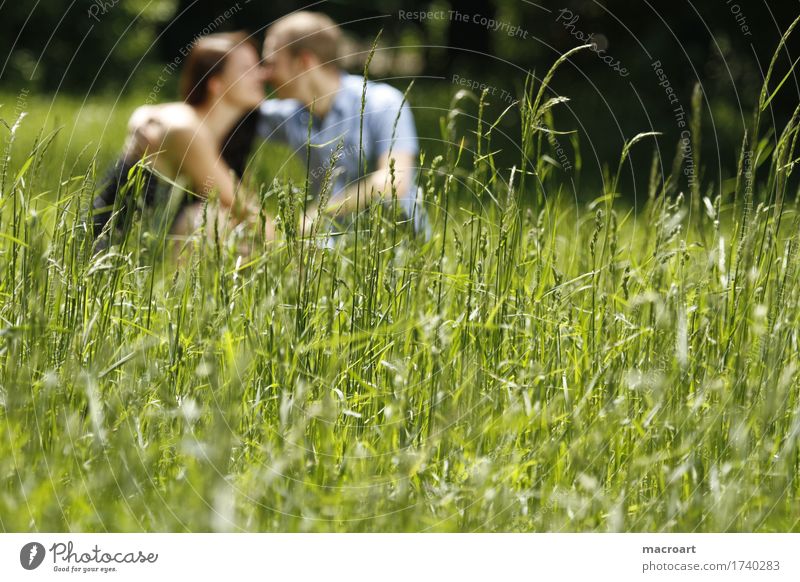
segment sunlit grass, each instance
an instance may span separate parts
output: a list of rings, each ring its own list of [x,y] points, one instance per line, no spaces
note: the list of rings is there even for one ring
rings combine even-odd
[[[742,151],[753,151],[764,176],[749,193],[741,164],[736,190],[724,198],[676,191],[676,178],[655,165],[647,196],[636,212],[618,200],[613,173],[591,203],[575,205],[563,174],[541,155],[550,151],[542,129],[551,106],[533,83],[521,109],[527,158],[515,169],[494,167],[489,120],[480,118],[468,143],[444,120],[445,156],[423,161],[420,182],[433,233],[430,240],[415,236],[391,208],[378,206],[359,219],[359,238],[346,234],[332,250],[301,239],[293,232],[241,259],[222,241],[197,239],[193,252],[178,265],[158,252],[164,242],[138,220],[125,240],[98,252],[83,223],[97,180],[88,160],[75,172],[59,173],[65,154],[48,154],[31,139],[37,125],[19,125],[2,184],[0,204],[0,525],[3,530],[116,531],[250,530],[255,531],[797,531],[800,512],[798,370],[798,205],[785,188],[793,153],[796,118],[771,151],[758,139],[758,123]],[[281,184],[264,201],[286,216],[299,210],[297,192]],[[654,136],[638,136],[629,146],[647,148]]]

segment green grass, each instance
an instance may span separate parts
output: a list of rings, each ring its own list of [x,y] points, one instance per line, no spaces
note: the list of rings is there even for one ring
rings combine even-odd
[[[148,220],[138,221],[123,243],[96,252],[81,223],[95,188],[91,160],[62,172],[62,163],[89,134],[86,126],[56,154],[47,153],[30,138],[37,128],[22,121],[2,183],[0,206],[0,530],[13,531],[799,531],[800,518],[798,366],[798,202],[787,192],[798,119],[773,141],[760,138],[757,117],[745,144],[762,178],[750,189],[743,161],[732,194],[703,200],[703,191],[676,192],[677,174],[654,167],[646,200],[634,210],[619,200],[614,172],[592,203],[574,203],[566,176],[543,157],[550,146],[541,128],[551,107],[536,84],[521,105],[527,174],[493,164],[491,120],[475,119],[475,134],[461,135],[444,119],[445,156],[424,161],[420,179],[434,234],[429,242],[412,236],[389,207],[376,207],[332,250],[302,241],[290,228],[280,242],[264,244],[249,259],[240,260],[225,241],[198,240],[189,259],[177,265],[157,251],[164,236],[147,231]],[[285,183],[265,201],[287,220],[301,204]],[[635,148],[651,147],[653,138],[640,136],[628,142]],[[125,123],[114,114],[117,144]]]

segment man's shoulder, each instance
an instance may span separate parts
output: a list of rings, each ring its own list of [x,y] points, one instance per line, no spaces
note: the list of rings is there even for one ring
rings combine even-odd
[[[386,82],[368,80],[365,107],[369,110],[381,110],[390,105],[398,106],[402,101],[403,97],[403,93]],[[344,75],[342,85],[343,89],[360,101],[363,90],[364,82],[364,76],[352,75]]]
[[[301,108],[300,102],[293,99],[266,99],[259,107],[260,114],[265,117],[287,119],[297,113]]]

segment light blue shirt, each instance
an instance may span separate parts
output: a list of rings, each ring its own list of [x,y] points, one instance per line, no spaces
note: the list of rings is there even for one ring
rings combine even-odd
[[[309,172],[310,189],[315,196],[319,195],[332,154],[338,143],[342,143],[341,153],[332,173],[333,186],[331,194],[334,200],[348,186],[364,176],[365,160],[367,173],[375,171],[378,158],[389,152],[417,155],[419,151],[416,129],[411,111],[401,92],[385,83],[368,81],[363,116],[363,131],[361,110],[364,79],[360,76],[342,73],[340,87],[327,114],[321,119],[314,115],[311,126],[311,140]],[[262,139],[284,142],[291,147],[305,166],[308,162],[309,112],[299,101],[292,99],[269,99],[262,103],[256,131]],[[408,177],[406,192],[397,192],[398,204],[408,218],[414,216],[415,228],[420,228],[424,219],[423,209],[417,201],[416,171]]]

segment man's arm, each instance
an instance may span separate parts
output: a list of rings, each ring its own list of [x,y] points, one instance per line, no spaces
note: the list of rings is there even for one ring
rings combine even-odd
[[[379,157],[376,170],[368,175],[356,184],[352,184],[343,191],[329,199],[325,207],[320,209],[315,203],[307,208],[302,227],[305,234],[310,233],[312,223],[322,214],[324,218],[333,219],[364,210],[374,203],[392,201],[392,188],[396,193],[400,209],[404,208],[402,201],[412,186],[411,182],[415,174],[416,154],[408,152],[392,152],[391,158],[388,152]],[[394,180],[392,177],[391,160],[394,159]]]
[[[398,199],[404,198],[411,185],[409,181],[413,179],[416,157],[413,153],[399,152],[392,153],[391,157],[394,161],[394,178],[393,180],[389,153],[383,155],[377,160],[376,170],[364,178],[360,184],[353,184],[329,201],[323,212],[332,217],[344,215],[363,210],[376,201],[388,202],[392,200],[392,187],[397,194]]]
[[[393,185],[401,208],[407,212],[413,202],[407,198],[415,195],[413,184],[419,147],[415,124],[410,107],[400,92],[379,83],[367,95],[368,105],[364,120],[365,139],[373,143],[376,150],[375,171],[362,178],[360,182],[351,185],[342,192],[336,193],[322,211],[325,215],[336,217],[360,211],[379,200],[389,203],[392,199]],[[390,160],[394,162],[393,179]]]

